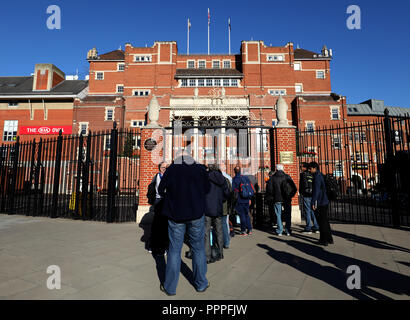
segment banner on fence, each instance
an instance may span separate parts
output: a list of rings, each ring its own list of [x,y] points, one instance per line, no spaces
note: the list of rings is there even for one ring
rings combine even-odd
[[[62,130],[62,134],[72,134],[72,126],[21,126],[20,129],[20,135],[55,135],[59,134],[60,129]]]

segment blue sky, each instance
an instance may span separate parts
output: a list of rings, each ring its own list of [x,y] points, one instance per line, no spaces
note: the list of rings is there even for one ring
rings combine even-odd
[[[101,54],[118,48],[128,42],[135,46],[152,46],[154,41],[177,41],[179,52],[186,53],[186,34],[187,18],[191,19],[190,53],[207,53],[207,7],[211,9],[211,53],[228,53],[227,21],[230,16],[232,26],[231,41],[233,53],[239,53],[241,40],[262,40],[268,45],[281,46],[289,42],[308,50],[319,52],[325,43],[333,52],[334,59],[331,65],[332,91],[347,96],[348,103],[359,103],[371,98],[385,100],[386,105],[410,107],[407,94],[410,90],[410,2],[401,0],[379,1],[361,0],[269,1],[256,0],[252,1],[229,0],[209,1],[131,1],[49,0],[2,1],[0,6],[0,76],[22,76],[32,74],[35,63],[53,63],[67,74],[74,74],[78,68],[80,76],[84,76],[88,66],[85,53],[94,46]],[[345,24],[349,15],[345,12],[349,5],[358,5],[361,10],[361,30],[349,30]],[[48,30],[46,23],[48,17],[47,6],[56,4],[61,8],[61,30]]]

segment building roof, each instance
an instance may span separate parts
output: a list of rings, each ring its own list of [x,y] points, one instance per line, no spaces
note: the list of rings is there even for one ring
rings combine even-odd
[[[326,57],[321,54],[313,52],[308,50],[302,49],[295,49],[294,52],[294,59],[297,60],[330,60],[333,58],[330,56]]]
[[[242,78],[243,74],[237,70],[235,69],[223,69],[225,68],[219,69],[197,69],[191,68],[193,69],[177,69],[176,71],[175,78],[201,77],[229,77]]]
[[[98,56],[97,60],[109,60],[116,61],[120,60],[121,61],[125,60],[125,55],[123,50],[115,50],[110,52],[109,52]]]
[[[64,95],[75,95],[79,93],[88,86],[88,81],[84,80],[64,80],[56,86],[49,91],[44,90],[40,91],[33,91],[33,76],[28,76],[24,77],[0,77],[0,97],[15,96],[22,96],[51,95],[55,96]]]
[[[346,104],[348,116],[384,116],[384,111],[386,108],[389,112],[389,115],[395,117],[410,115],[410,108],[399,107],[385,106],[383,100],[377,100],[373,99],[366,101],[359,104]]]

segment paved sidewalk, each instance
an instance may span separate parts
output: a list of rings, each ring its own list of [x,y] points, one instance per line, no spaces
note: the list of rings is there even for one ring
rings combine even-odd
[[[212,286],[204,293],[197,293],[191,284],[191,260],[184,258],[185,244],[182,255],[182,272],[175,297],[168,297],[159,290],[160,279],[163,275],[165,259],[156,259],[144,249],[144,228],[136,224],[111,224],[34,217],[0,215],[0,299],[214,299],[218,300],[245,299],[344,299],[410,299],[410,231],[364,225],[332,224],[335,244],[327,247],[321,247],[314,244],[319,234],[305,235],[300,233],[303,226],[296,226],[293,236],[276,237],[272,232],[255,230],[252,236],[232,239],[230,248],[223,253],[225,257],[222,261],[208,265],[208,278]],[[346,272],[349,265],[358,265],[361,271],[361,290],[348,290],[346,283],[349,276]],[[61,290],[49,290],[46,285],[49,275],[46,271],[49,265],[58,265],[61,270]]]

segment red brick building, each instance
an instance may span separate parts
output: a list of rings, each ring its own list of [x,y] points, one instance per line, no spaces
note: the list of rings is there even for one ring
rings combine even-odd
[[[15,141],[18,135],[21,141],[30,140],[34,138],[56,136],[61,128],[63,134],[72,134],[74,102],[75,97],[85,97],[88,90],[88,82],[83,80],[65,80],[65,74],[55,66],[51,64],[36,64],[33,76],[13,77],[0,77],[0,129],[2,133],[2,143],[9,143]]]
[[[173,119],[181,118],[195,120],[208,115],[207,105],[213,104],[212,97],[224,93],[226,109],[215,116],[227,119],[240,113],[244,119],[263,119],[265,125],[271,126],[276,120],[275,104],[279,95],[283,95],[289,106],[289,118],[298,128],[314,125],[333,124],[338,121],[346,121],[345,98],[331,94],[330,63],[332,59],[331,51],[324,47],[320,54],[302,49],[294,49],[293,44],[289,43],[282,47],[268,47],[261,41],[242,41],[240,54],[211,55],[179,54],[176,42],[155,42],[152,47],[134,47],[128,42],[125,46],[125,51],[117,50],[99,56],[95,49],[89,51],[87,58],[90,64],[89,91],[87,98],[76,102],[76,110],[77,132],[80,121],[86,128],[86,108],[94,108],[94,115],[88,122],[88,129],[97,130],[109,128],[107,121],[116,120],[120,127],[133,127],[143,125],[147,120],[147,107],[152,97],[156,96],[161,107],[159,123],[163,126],[169,126]],[[198,106],[194,107],[193,98]]]

